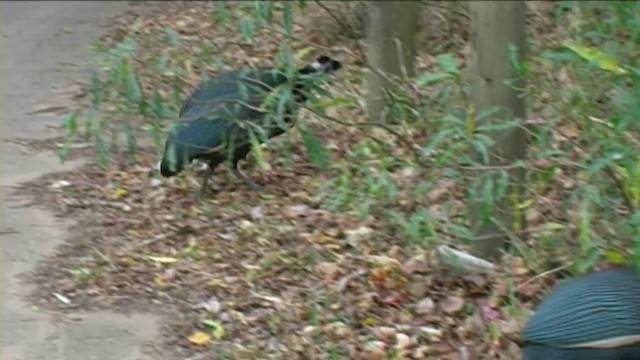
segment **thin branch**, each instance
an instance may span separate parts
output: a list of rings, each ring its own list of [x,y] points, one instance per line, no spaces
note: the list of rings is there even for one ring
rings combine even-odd
[[[320,113],[315,110],[305,106],[306,109],[316,115],[327,120],[337,123],[341,125],[355,127],[378,127],[383,129],[393,135],[403,144],[409,149],[411,150],[417,163],[426,166],[427,164],[423,162],[422,157],[419,151],[415,149],[412,142],[403,135],[394,129],[387,125],[382,123],[367,122],[359,123],[354,123],[342,121],[328,115]]]

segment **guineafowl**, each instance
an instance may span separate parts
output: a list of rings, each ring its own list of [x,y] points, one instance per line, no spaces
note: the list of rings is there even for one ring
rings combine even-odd
[[[548,295],[537,308],[533,317],[524,329],[523,360],[631,360],[640,359],[640,278],[633,269],[624,267],[608,269],[588,274],[570,281]]]
[[[202,198],[209,178],[215,168],[226,160],[230,160],[234,175],[254,190],[258,190],[263,187],[254,182],[239,169],[238,163],[247,157],[252,145],[249,128],[262,127],[265,136],[252,138],[258,143],[262,143],[268,139],[282,134],[295,124],[295,112],[294,105],[305,102],[312,87],[313,74],[338,71],[342,66],[340,62],[325,56],[320,56],[315,62],[296,71],[290,79],[283,71],[275,68],[261,68],[250,70],[225,72],[199,85],[197,89],[187,97],[180,111],[178,125],[170,132],[165,144],[164,154],[159,164],[161,176],[171,177],[180,173],[188,164],[197,159],[208,163],[208,168],[204,175],[198,199]],[[287,100],[281,108],[281,117],[275,120],[261,107],[278,86],[292,84],[293,101]]]

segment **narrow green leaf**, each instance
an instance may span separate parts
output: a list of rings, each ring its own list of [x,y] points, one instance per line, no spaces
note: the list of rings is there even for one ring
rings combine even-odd
[[[487,177],[484,181],[482,188],[482,197],[480,209],[480,214],[483,222],[487,222],[491,217],[491,209],[494,203],[494,186],[492,177]]]
[[[167,40],[172,47],[178,47],[179,45],[179,37],[178,33],[174,30],[170,28],[165,28],[164,30],[167,37]]]
[[[445,79],[452,78],[451,74],[447,73],[435,73],[427,72],[423,74],[416,80],[417,85],[420,86],[427,86]]]
[[[259,18],[268,22],[271,21],[273,13],[273,3],[268,1],[257,1],[255,2],[256,6],[256,12]]]
[[[127,98],[131,103],[138,104],[143,100],[143,96],[140,83],[132,67],[133,66],[124,66],[125,71],[124,78],[125,93]]]
[[[248,132],[249,134],[252,151],[253,156],[255,157],[257,162],[260,167],[264,169],[268,169],[269,165],[266,161],[262,148],[261,142],[258,135],[256,135],[256,129],[251,128]]]
[[[560,63],[569,62],[576,62],[581,61],[581,57],[578,54],[563,46],[545,51],[540,55],[543,59]]]
[[[620,64],[617,59],[596,48],[583,46],[571,41],[567,41],[564,45],[565,46],[573,51],[584,59],[602,69],[617,74],[626,74],[627,72]]]
[[[288,36],[292,36],[293,34],[293,4],[290,2],[286,1],[285,3],[284,1],[283,18],[285,31]]]
[[[622,253],[614,249],[609,249],[605,251],[604,251],[603,255],[612,263],[621,265],[626,263],[626,256]]]
[[[228,13],[226,9],[226,1],[216,1],[215,11],[214,14],[214,21],[222,25],[226,24],[226,23],[228,19]]]
[[[219,340],[223,338],[225,334],[225,331],[223,325],[219,322],[212,320],[207,319],[203,319],[202,322],[204,325],[212,329],[212,335],[214,338]]]
[[[322,169],[326,169],[329,167],[330,163],[328,150],[323,146],[322,142],[318,139],[316,135],[305,126],[301,125],[300,130],[302,137],[311,161],[314,164]]]
[[[77,127],[77,111],[73,110],[75,111],[71,111],[65,115],[62,119],[62,128],[66,130],[68,136],[73,136],[77,135],[78,128]]]
[[[101,96],[101,92],[103,88],[99,78],[96,70],[93,70],[91,73],[88,89],[88,91],[90,98],[91,105],[93,109],[98,109],[100,102]]]
[[[255,28],[255,22],[252,18],[246,17],[242,17],[240,20],[240,32],[244,39],[251,43],[255,42],[255,37],[254,33],[256,29]]]
[[[323,109],[331,107],[344,106],[353,106],[357,105],[356,99],[354,98],[327,97],[314,101],[313,105],[315,109],[316,108]]]
[[[451,74],[458,74],[458,71],[455,59],[451,54],[442,54],[438,56],[436,60],[439,66]]]
[[[591,269],[597,262],[600,255],[598,247],[592,246],[587,251],[584,258],[580,259],[577,264],[578,272],[581,273],[585,273]]]
[[[135,157],[137,150],[137,143],[135,134],[133,130],[129,121],[123,121],[123,131],[125,135],[127,147],[127,152],[128,158],[131,164],[135,163]]]

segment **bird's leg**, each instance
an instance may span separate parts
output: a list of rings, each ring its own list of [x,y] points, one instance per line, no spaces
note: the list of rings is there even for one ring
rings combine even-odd
[[[234,161],[232,170],[235,176],[241,180],[254,191],[260,191],[264,189],[264,187],[263,186],[256,183],[246,175],[239,169],[239,163],[238,161]]]
[[[204,175],[203,178],[200,190],[198,193],[197,198],[197,202],[201,202],[207,190],[207,183],[213,172],[212,168],[210,164],[208,164]]]

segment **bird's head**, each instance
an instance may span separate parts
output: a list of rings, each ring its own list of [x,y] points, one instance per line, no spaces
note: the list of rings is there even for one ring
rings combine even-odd
[[[318,72],[331,72],[340,70],[342,67],[342,63],[325,55],[321,55],[311,64],[311,68]]]

